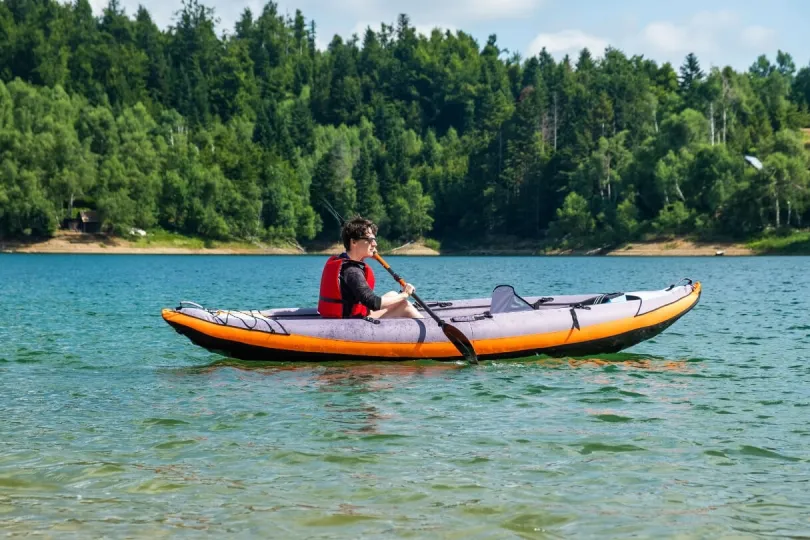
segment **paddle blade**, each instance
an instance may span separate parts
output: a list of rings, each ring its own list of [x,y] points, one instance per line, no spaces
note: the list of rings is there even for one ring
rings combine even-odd
[[[453,326],[445,323],[442,327],[444,333],[450,341],[459,351],[469,363],[478,364],[478,358],[473,346],[469,340],[460,330]]]

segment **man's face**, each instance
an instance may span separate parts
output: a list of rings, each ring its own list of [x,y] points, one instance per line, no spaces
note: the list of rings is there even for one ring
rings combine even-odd
[[[374,234],[370,228],[365,231],[365,236],[357,241],[359,248],[363,249],[364,256],[368,257],[372,257],[376,250],[377,245],[376,238]]]

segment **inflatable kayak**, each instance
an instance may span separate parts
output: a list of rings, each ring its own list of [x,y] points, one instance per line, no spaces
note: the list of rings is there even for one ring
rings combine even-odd
[[[440,317],[463,332],[481,359],[512,358],[543,354],[551,356],[577,356],[617,352],[651,338],[663,331],[695,306],[701,294],[701,284],[687,279],[661,290],[620,293],[521,297],[508,285],[497,286],[490,298],[428,302],[428,306]],[[343,360],[396,361],[418,359],[457,360],[463,357],[433,319],[327,319],[320,316],[315,308],[294,308],[246,311],[210,309],[185,300],[176,309],[164,309],[161,314],[166,322],[197,345],[235,359],[288,362]]]

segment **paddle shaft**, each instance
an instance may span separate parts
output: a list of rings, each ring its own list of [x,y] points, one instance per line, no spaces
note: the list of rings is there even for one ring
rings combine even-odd
[[[434,319],[450,342],[451,342],[467,361],[474,364],[478,364],[478,358],[473,345],[467,337],[456,327],[447,323],[439,317],[414,293],[410,294],[420,306]],[[379,254],[375,253],[374,257],[392,276],[404,289],[406,286],[406,282],[392,270],[390,266],[385,262]]]
[[[411,293],[411,295],[418,304],[436,321],[439,326],[443,327],[446,323],[427,306],[415,292]],[[405,280],[396,273],[391,268],[379,254],[375,253],[374,257],[391,275],[404,289],[406,285]]]

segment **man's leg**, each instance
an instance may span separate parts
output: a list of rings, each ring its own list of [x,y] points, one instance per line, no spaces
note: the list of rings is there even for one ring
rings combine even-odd
[[[423,316],[411,303],[404,299],[402,301],[377,311],[370,312],[369,316],[373,318],[423,318]],[[392,291],[385,294],[383,298],[397,295],[397,292]]]
[[[400,304],[394,304],[382,309],[374,311],[369,312],[369,317],[378,319],[384,317],[389,318],[392,316],[388,314]],[[384,294],[382,298],[393,296],[399,294],[395,291],[391,291]]]

